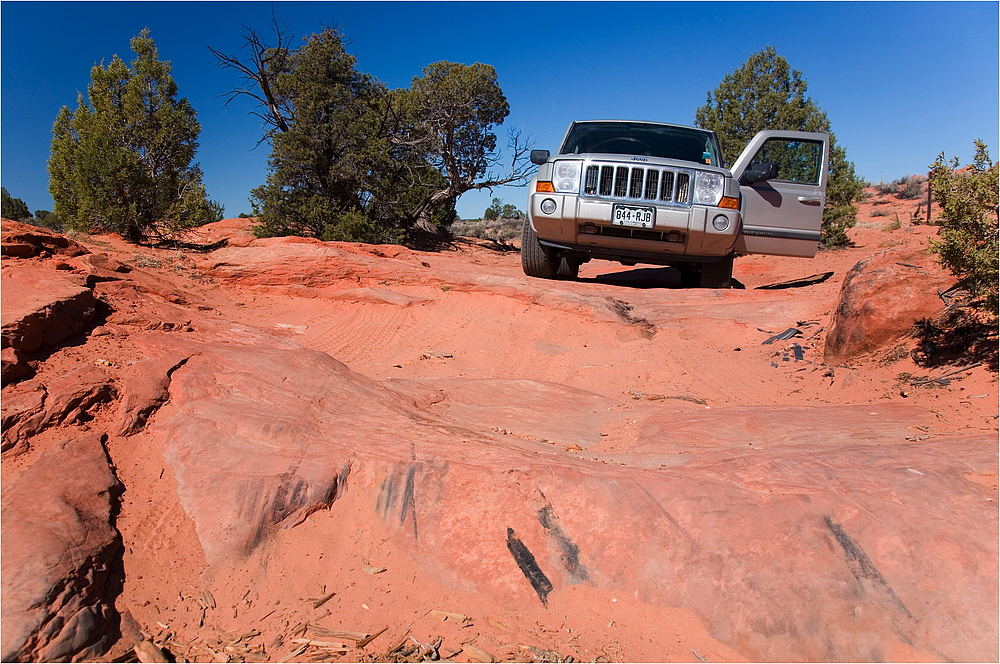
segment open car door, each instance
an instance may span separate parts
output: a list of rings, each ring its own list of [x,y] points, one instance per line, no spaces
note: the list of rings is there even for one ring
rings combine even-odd
[[[821,133],[769,130],[760,132],[751,140],[732,168],[733,175],[740,183],[743,226],[735,248],[738,253],[778,255],[809,258],[815,256],[820,238],[820,228],[825,201],[829,159],[829,135]]]

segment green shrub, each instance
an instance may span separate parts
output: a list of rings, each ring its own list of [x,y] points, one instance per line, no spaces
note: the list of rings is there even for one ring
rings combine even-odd
[[[938,222],[941,227],[938,239],[930,241],[932,250],[938,254],[940,263],[961,280],[961,286],[975,301],[975,305],[997,317],[998,311],[998,265],[1000,258],[998,215],[998,165],[991,161],[986,144],[977,138],[975,142],[976,150],[973,164],[960,170],[958,158],[947,161],[942,152],[931,166],[932,174],[930,185],[933,198],[941,207]]]
[[[325,241],[334,241],[357,242],[372,244],[395,243],[401,243],[405,237],[402,229],[394,229],[387,227],[372,220],[362,213],[357,211],[348,211],[338,216],[336,221],[325,225],[321,239]]]

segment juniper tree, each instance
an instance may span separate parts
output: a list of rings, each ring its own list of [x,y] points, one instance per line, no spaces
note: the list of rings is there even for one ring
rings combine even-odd
[[[856,177],[853,164],[847,160],[845,150],[837,144],[827,116],[807,94],[807,84],[800,71],[792,69],[773,47],[769,46],[753,55],[739,68],[726,76],[716,89],[708,93],[705,105],[696,110],[695,125],[717,132],[722,153],[730,159],[735,158],[758,131],[769,129],[830,133],[830,169],[827,186],[827,198],[821,229],[822,241],[827,247],[848,244],[847,230],[855,225],[857,209],[852,204],[861,194],[863,183]]]
[[[2,201],[0,204],[2,217],[8,219],[16,221],[22,221],[27,219],[31,216],[27,205],[22,199],[12,197],[5,188],[0,188],[0,195],[2,195]]]
[[[155,45],[146,28],[129,43],[136,56],[130,66],[115,55],[109,65],[94,65],[86,99],[79,93],[75,112],[64,106],[55,120],[48,168],[50,176],[49,190],[55,203],[55,213],[72,231],[115,231],[130,241],[139,242],[145,238],[213,221],[214,211],[207,199],[199,167],[192,163],[198,144],[199,127],[195,111],[186,98],[177,98],[178,87],[171,76],[171,63],[159,59]]]
[[[447,185],[429,193],[408,214],[409,223],[427,228],[428,215],[438,206],[453,202],[466,191],[488,189],[505,184],[522,185],[529,179],[532,169],[526,158],[529,147],[516,130],[508,132],[510,170],[505,173],[495,171],[501,160],[494,128],[502,123],[509,113],[509,105],[498,83],[496,71],[491,65],[479,63],[471,65],[442,61],[433,63],[424,68],[420,77],[415,77],[409,90],[399,96],[402,104],[402,115],[407,118],[405,129],[397,133],[393,140],[419,148],[445,179]]]
[[[998,174],[1000,167],[990,159],[986,144],[980,140],[975,140],[976,151],[973,163],[965,169],[959,169],[959,159],[947,160],[942,152],[931,166],[932,172],[930,187],[934,199],[941,207],[939,222],[941,228],[938,239],[930,243],[941,263],[962,280],[962,287],[977,300],[980,307],[996,317],[1000,311],[998,303],[998,282],[1000,278],[1000,255],[998,215]]]
[[[448,63],[431,64],[409,89],[390,90],[371,76],[358,71],[355,58],[346,52],[342,33],[330,27],[307,38],[299,48],[291,48],[291,38],[273,19],[274,45],[267,44],[261,34],[247,29],[244,45],[249,54],[228,55],[212,50],[220,65],[238,71],[245,84],[230,91],[228,102],[243,96],[256,102],[254,114],[261,118],[265,131],[262,141],[271,145],[267,183],[253,191],[253,204],[261,222],[255,229],[259,235],[303,234],[328,239],[350,239],[370,242],[399,241],[415,228],[431,230],[454,220],[456,198],[466,191],[526,181],[530,171],[516,133],[512,173],[500,177],[489,172],[499,159],[493,127],[505,118],[509,109],[491,66],[478,64],[471,66]]]

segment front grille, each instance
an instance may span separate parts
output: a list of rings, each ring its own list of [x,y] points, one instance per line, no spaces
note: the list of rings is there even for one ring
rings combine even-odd
[[[586,166],[582,194],[588,196],[655,202],[679,205],[690,205],[690,189],[692,173],[686,170],[654,167],[631,166],[591,163]]]

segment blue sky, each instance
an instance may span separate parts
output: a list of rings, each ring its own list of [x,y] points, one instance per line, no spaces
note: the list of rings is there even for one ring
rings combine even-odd
[[[25,201],[31,210],[52,208],[46,168],[53,122],[61,105],[75,107],[77,91],[86,91],[92,65],[117,55],[131,62],[129,39],[148,26],[162,58],[171,61],[180,92],[197,110],[202,129],[198,156],[209,197],[224,204],[227,217],[250,211],[249,191],[266,180],[267,145],[255,148],[262,131],[247,102],[237,101],[224,109],[222,95],[237,83],[235,72],[217,67],[208,47],[235,54],[242,44],[241,24],[265,32],[272,12],[299,38],[332,24],[344,31],[360,68],[391,87],[407,87],[424,66],[439,60],[494,65],[512,111],[498,131],[502,143],[508,127],[534,137],[539,148],[555,150],[568,123],[575,119],[624,118],[691,124],[707,93],[755,52],[770,44],[808,80],[808,93],[825,112],[860,177],[876,182],[924,172],[940,151],[969,162],[975,137],[986,140],[995,158],[1000,158],[998,2],[401,2],[4,2],[0,3],[0,181],[12,195]],[[499,189],[465,194],[457,204],[461,218],[479,217],[495,196],[524,209],[525,189]]]

